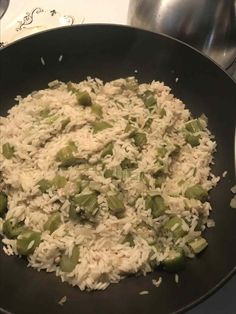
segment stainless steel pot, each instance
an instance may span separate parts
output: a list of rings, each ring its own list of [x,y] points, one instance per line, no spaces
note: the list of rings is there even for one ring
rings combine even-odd
[[[128,16],[128,23],[133,26],[153,31],[167,34],[186,42],[195,47],[216,61],[221,66],[226,69],[231,66],[236,57],[236,0],[130,0]]]

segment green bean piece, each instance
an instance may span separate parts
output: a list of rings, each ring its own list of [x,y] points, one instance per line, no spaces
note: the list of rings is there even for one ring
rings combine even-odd
[[[5,193],[1,192],[0,195],[0,217],[1,217],[5,214],[7,210],[7,206],[8,200],[7,195]]]
[[[124,180],[128,179],[131,175],[132,174],[132,170],[130,169],[125,169],[123,170],[122,171],[122,179]]]
[[[50,234],[52,234],[59,226],[61,222],[61,220],[60,213],[53,213],[48,219],[46,223],[44,225],[44,230],[49,230]]]
[[[122,168],[119,166],[117,166],[113,168],[113,174],[112,176],[113,178],[122,180],[123,178],[123,173],[124,175]]]
[[[112,178],[113,174],[113,170],[111,169],[106,169],[104,172],[104,177],[107,178]]]
[[[169,253],[169,255],[162,263],[164,270],[168,271],[169,272],[177,272],[183,269],[184,269],[186,260],[183,251],[179,250],[171,250]]]
[[[200,121],[198,120],[200,119],[195,119],[191,121],[188,122],[188,124],[187,122],[185,126],[186,130],[192,133],[195,133],[203,130],[203,127]]]
[[[87,163],[87,159],[83,158],[78,158],[73,156],[73,157],[67,159],[62,162],[61,162],[59,166],[62,168],[67,168],[72,166],[81,165]]]
[[[46,121],[47,124],[53,124],[59,117],[55,115],[52,115],[48,117]]]
[[[195,135],[187,133],[185,136],[185,138],[186,142],[190,144],[193,147],[195,147],[199,145],[200,143],[199,138],[200,140],[200,136],[199,135]]]
[[[151,125],[153,121],[153,119],[152,118],[148,118],[145,123],[144,125],[144,129],[146,129],[146,130],[150,129]]]
[[[166,147],[164,146],[163,146],[159,148],[158,149],[157,151],[158,157],[163,158],[165,157],[168,151]]]
[[[136,128],[134,128],[130,122],[128,122],[124,131],[125,133],[129,133],[129,137],[131,137],[135,134],[136,130]]]
[[[108,207],[113,215],[117,216],[119,219],[122,216],[125,211],[125,207],[123,202],[120,198],[118,194],[114,194],[116,195],[111,195],[107,196],[107,203]]]
[[[73,153],[74,152],[78,151],[73,147],[74,146],[69,145],[65,147],[64,147],[57,152],[56,157],[56,161],[64,163],[62,162],[64,162],[72,158],[73,156],[74,158]]]
[[[87,160],[83,158],[79,158],[74,156],[74,152],[77,152],[77,148],[74,142],[70,141],[67,146],[59,150],[56,155],[55,159],[57,162],[61,162],[59,166],[65,168],[72,166],[78,165],[82,164],[87,163]]]
[[[146,143],[147,145],[147,138],[145,133],[142,133],[138,132],[134,134],[133,139],[134,137],[134,142],[136,146],[142,148]]]
[[[148,196],[145,201],[145,208],[147,209],[151,209],[151,213],[154,219],[162,215],[166,211],[167,207],[165,203],[163,198],[159,195],[155,195],[157,196]]]
[[[138,89],[138,82],[136,80],[127,78],[126,81],[126,85],[125,87],[130,90],[135,91]]]
[[[158,176],[155,178],[155,186],[156,188],[160,188],[164,182],[166,178],[167,177],[163,174]]]
[[[173,157],[179,154],[180,150],[180,146],[179,145],[175,145],[175,147],[171,149],[170,153],[169,151],[169,156]]]
[[[73,219],[74,220],[78,218],[79,217],[77,212],[76,210],[77,206],[76,205],[72,200],[69,208],[69,218]]]
[[[79,246],[75,245],[73,248],[71,255],[72,256],[69,256],[65,254],[62,255],[60,262],[60,267],[61,271],[65,272],[69,272],[68,273],[74,270],[74,269],[78,263],[78,260],[80,255],[80,251]]]
[[[182,226],[183,226],[183,220],[180,218],[176,216],[175,216],[171,218],[164,224],[164,229],[167,231],[172,233],[174,237],[179,238],[183,236],[186,233]]]
[[[71,120],[69,117],[61,121],[61,130],[64,130],[67,125],[71,122]]]
[[[8,143],[6,143],[2,145],[2,152],[3,156],[7,159],[11,159],[13,157],[15,150],[14,146],[13,146]]]
[[[102,107],[98,104],[93,103],[91,107],[91,110],[97,117],[102,118],[103,114],[103,112]]]
[[[146,176],[144,172],[140,172],[140,181],[147,185],[148,188],[150,183],[148,178],[147,175]]]
[[[81,180],[80,184],[81,188],[81,192],[83,190],[89,185],[90,181],[88,180]]]
[[[114,145],[112,141],[111,143],[107,144],[103,150],[101,154],[102,159],[103,158],[108,155],[112,155],[113,153],[113,149]]]
[[[166,116],[166,110],[163,108],[162,107],[159,113],[159,115],[161,119],[165,116]]]
[[[155,93],[149,90],[148,90],[144,92],[142,96],[142,100],[143,100],[145,106],[150,110],[151,110],[156,106],[157,102],[155,96],[154,98]]]
[[[22,223],[17,223],[14,218],[10,218],[10,219],[5,220],[3,224],[3,233],[6,237],[10,239],[13,239],[17,238],[18,235],[22,233],[22,231],[26,229],[25,225]]]
[[[75,182],[75,194],[79,194],[82,190],[82,188],[81,181],[79,180]]]
[[[105,121],[97,121],[95,122],[94,122],[92,126],[93,126],[93,129],[94,133],[97,133],[104,130],[108,128],[112,128],[112,125],[109,123]]]
[[[36,184],[39,185],[39,189],[42,193],[46,193],[48,189],[50,189],[52,186],[52,182],[46,179],[42,179]]]
[[[81,214],[82,218],[89,219],[97,212],[98,205],[97,200],[97,195],[95,192],[91,192],[93,193],[79,195],[74,197],[73,200],[76,205],[79,205],[80,208],[82,213]]]
[[[65,187],[65,186],[67,182],[66,178],[64,176],[56,175],[52,181],[53,186],[57,189],[59,189]]]
[[[41,240],[41,234],[38,232],[37,232],[30,230],[25,230],[18,236],[17,241],[17,250],[20,255],[28,255],[32,254],[39,245]]]
[[[154,172],[152,176],[155,178],[157,178],[164,175],[164,170],[162,166],[158,165],[158,169]]]
[[[129,243],[129,246],[134,247],[135,245],[133,235],[130,233],[128,233],[125,237],[122,243],[124,244],[125,243]]]
[[[121,168],[124,169],[136,169],[137,167],[137,163],[133,162],[129,159],[128,158],[124,158],[122,162],[121,163]]]
[[[198,254],[204,250],[208,245],[207,241],[203,238],[201,237],[199,237],[195,239],[189,243],[189,245],[195,254]]]
[[[202,187],[201,185],[197,184],[193,186],[188,188],[187,189],[185,192],[185,197],[187,197],[189,199],[196,199],[201,201],[202,202],[206,201],[208,196],[208,194],[207,190]]]
[[[84,107],[91,106],[92,104],[91,98],[88,92],[86,91],[78,91],[75,93],[78,105],[80,105]]]
[[[40,111],[39,115],[43,118],[48,118],[50,113],[50,109],[51,108],[47,107],[46,108]]]
[[[67,90],[72,92],[73,93],[79,92],[78,91],[78,89],[76,89],[71,81],[70,80],[67,84]]]

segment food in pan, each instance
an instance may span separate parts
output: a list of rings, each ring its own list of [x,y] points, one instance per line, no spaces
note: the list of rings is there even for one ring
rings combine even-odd
[[[52,81],[47,89],[33,92],[25,98],[17,97],[18,104],[12,107],[7,117],[0,117],[0,229],[3,236],[4,251],[8,254],[26,256],[30,266],[40,270],[44,269],[49,272],[53,272],[63,280],[77,286],[82,290],[105,289],[109,284],[118,282],[127,275],[136,273],[145,274],[159,267],[175,273],[184,268],[186,259],[191,258],[203,251],[208,245],[203,232],[207,226],[213,226],[214,222],[209,217],[211,209],[208,196],[209,191],[217,184],[218,178],[213,175],[210,167],[216,147],[214,137],[207,128],[207,119],[205,115],[193,117],[182,101],[172,95],[169,88],[160,82],[154,81],[150,84],[139,84],[133,76],[104,83],[98,79],[89,78],[79,83]]]

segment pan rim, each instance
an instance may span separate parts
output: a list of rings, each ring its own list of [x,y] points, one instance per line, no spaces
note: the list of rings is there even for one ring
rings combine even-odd
[[[168,35],[139,28],[128,25],[121,24],[101,23],[88,23],[86,24],[81,24],[66,26],[58,27],[51,29],[44,30],[37,33],[26,36],[8,44],[4,47],[0,49],[0,53],[11,47],[16,45],[20,42],[49,33],[51,33],[65,30],[66,29],[87,28],[91,27],[114,28],[119,28],[124,30],[129,29],[135,31],[146,33],[150,33],[154,35],[160,36],[176,42],[192,50],[203,58],[207,59],[216,66],[219,70],[223,71],[226,76],[234,83],[236,88],[236,80],[227,73],[225,69],[224,69],[211,58],[195,48],[188,44],[180,40]],[[215,293],[227,283],[236,273],[236,264],[233,269],[225,276],[213,287],[207,292],[203,295],[192,302],[184,306],[178,310],[170,313],[171,314],[179,314],[184,313],[189,310],[200,304],[211,296]],[[8,310],[0,307],[0,312],[11,314]],[[236,153],[236,141],[235,143],[235,155]],[[235,160],[236,162],[236,155]]]

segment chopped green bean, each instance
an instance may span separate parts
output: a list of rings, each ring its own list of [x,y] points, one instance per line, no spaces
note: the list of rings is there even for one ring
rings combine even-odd
[[[7,159],[11,159],[13,157],[15,150],[14,146],[13,146],[8,143],[6,143],[2,145],[2,152],[3,156]]]
[[[88,92],[86,91],[78,91],[74,94],[76,95],[77,103],[82,106],[84,107],[91,106],[92,104],[91,98]]]
[[[53,186],[58,189],[65,187],[65,186],[67,182],[66,178],[64,176],[56,175],[52,181]]]
[[[56,161],[60,162],[60,165],[58,166],[65,168],[72,166],[78,165],[82,164],[87,163],[87,160],[83,158],[79,158],[74,156],[74,152],[77,152],[77,148],[74,142],[70,141],[67,146],[61,149],[57,152],[56,157],[55,156]]]
[[[165,116],[166,116],[166,110],[163,108],[161,108],[160,112],[159,110],[159,115],[161,119]]]
[[[195,147],[199,145],[200,143],[199,138],[200,140],[200,136],[199,135],[195,135],[188,133],[186,133],[185,138],[186,142],[190,144],[193,147]]]
[[[104,177],[107,178],[112,178],[113,174],[113,170],[111,169],[106,169],[104,172]]]
[[[22,231],[26,229],[25,225],[22,223],[17,223],[15,219],[14,218],[10,218],[10,219],[5,220],[3,224],[3,233],[7,238],[12,239],[17,238],[17,237]]]
[[[79,206],[80,208],[79,216],[83,219],[87,219],[90,220],[90,218],[96,214],[98,207],[97,198],[97,194],[94,192],[87,194],[81,194],[77,196],[76,195],[73,199],[74,204]]]
[[[128,233],[125,237],[122,243],[129,243],[130,246],[133,247],[135,246],[133,235],[130,233]]]
[[[54,232],[59,226],[61,222],[61,220],[60,213],[53,213],[48,219],[46,223],[44,225],[44,230],[49,230],[50,234]]]
[[[79,180],[75,182],[75,194],[79,194],[82,190],[82,188],[81,181]]]
[[[79,246],[75,245],[72,251],[71,256],[69,256],[65,254],[62,255],[60,262],[60,267],[61,271],[65,272],[69,272],[73,271],[76,266],[78,263],[78,261],[80,254]]]
[[[118,194],[114,194],[116,195],[111,195],[107,196],[107,203],[110,210],[112,214],[118,217],[119,219],[122,216],[125,210],[125,207],[123,202],[120,198]]]
[[[136,130],[136,128],[134,128],[130,122],[128,122],[124,131],[125,133],[129,133],[129,137],[131,137],[135,134]]]
[[[112,155],[113,153],[113,149],[114,145],[112,141],[111,143],[107,144],[103,150],[101,154],[102,159],[103,158],[108,155]]]
[[[168,256],[162,263],[164,270],[168,271],[169,272],[177,272],[183,269],[185,265],[185,261],[186,261],[183,251],[179,250],[171,250]]]
[[[48,189],[50,189],[52,186],[52,182],[46,179],[42,179],[36,184],[39,185],[39,189],[42,193],[46,193]]]
[[[164,229],[167,231],[172,233],[174,237],[179,238],[183,236],[186,233],[184,229],[183,228],[183,220],[180,218],[176,216],[175,216],[171,218],[164,224]]]
[[[128,158],[124,158],[122,162],[121,163],[121,168],[124,169],[136,169],[137,167],[137,163],[133,162],[129,159]]]
[[[71,119],[68,117],[69,118],[65,118],[65,119],[61,121],[61,130],[64,130],[67,125],[71,122]]]
[[[5,193],[1,192],[0,195],[0,217],[1,217],[5,214],[7,210],[7,206],[8,200],[7,195]]]
[[[142,182],[147,185],[148,188],[150,183],[147,177],[144,172],[140,172],[140,178],[141,182]]]
[[[67,90],[73,92],[74,93],[78,92],[78,89],[74,87],[73,83],[70,81],[67,83]]]
[[[39,115],[43,118],[48,118],[50,113],[50,109],[51,108],[47,107],[46,108],[40,111]]]
[[[188,122],[188,124],[187,122],[185,126],[186,130],[192,133],[195,133],[203,130],[203,127],[199,119],[195,119],[191,121]]]
[[[151,209],[151,211],[153,218],[156,218],[162,215],[166,211],[167,207],[164,200],[160,195],[155,195],[157,196],[148,196],[145,201],[145,205],[146,209]]]
[[[155,96],[154,98],[155,93],[149,90],[148,90],[144,92],[142,96],[142,100],[143,100],[145,106],[150,110],[151,110],[156,106],[157,102]]]
[[[157,149],[157,151],[158,157],[163,158],[165,157],[168,151],[166,147],[164,146],[160,147]]]
[[[56,157],[56,161],[60,162],[64,162],[73,157],[73,152],[75,152],[78,150],[72,147],[74,146],[68,145],[65,147],[64,147],[57,152]]]
[[[52,115],[48,117],[46,121],[47,124],[52,124],[60,117],[56,115]]]
[[[38,232],[37,232],[30,230],[25,230],[18,236],[17,241],[17,250],[20,255],[28,255],[32,254],[39,245],[41,240],[41,234]]]
[[[190,199],[196,199],[201,201],[202,202],[206,201],[207,197],[208,197],[208,193],[206,189],[204,189],[201,185],[197,184],[193,186],[188,188],[187,189],[185,192],[185,197],[189,198]]]
[[[70,91],[75,94],[77,101],[78,105],[80,105],[84,107],[91,106],[92,104],[91,98],[88,92],[86,91],[80,91],[74,86],[72,82],[69,81],[67,84],[67,88],[69,92]]]
[[[138,147],[142,148],[143,146],[147,144],[147,138],[145,133],[138,132],[133,135],[135,145]]]
[[[77,212],[76,210],[77,206],[72,199],[70,204],[69,211],[69,218],[73,219],[74,220],[78,218],[79,217]]]
[[[160,175],[155,178],[155,186],[156,188],[160,188],[164,182],[166,178],[167,177],[163,174]]]
[[[102,118],[103,114],[103,112],[102,107],[98,104],[93,103],[91,107],[91,110],[97,117]]]
[[[151,125],[153,121],[153,119],[152,118],[148,118],[145,123],[144,125],[144,129],[146,129],[146,130],[150,129]]]
[[[195,254],[199,254],[201,252],[206,248],[208,244],[206,240],[204,238],[200,237],[199,237],[195,239],[189,243],[189,245]]]
[[[106,169],[104,172],[104,177],[107,178],[111,178],[119,180],[125,180],[130,177],[132,173],[132,169],[122,169],[121,166],[117,166],[112,169]]]
[[[95,122],[94,122],[92,126],[93,126],[93,129],[94,133],[97,133],[104,130],[108,128],[112,128],[112,125],[109,123],[105,121],[97,121]]]

